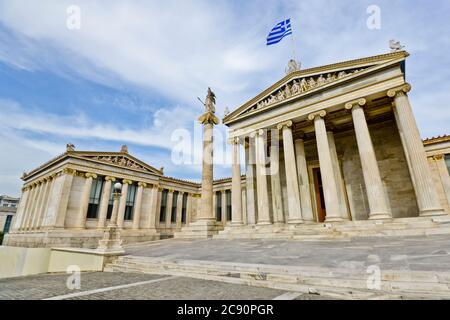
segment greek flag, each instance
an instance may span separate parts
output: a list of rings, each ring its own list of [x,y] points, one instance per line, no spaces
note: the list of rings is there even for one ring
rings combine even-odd
[[[272,45],[277,43],[281,41],[285,36],[293,34],[292,33],[290,18],[286,20],[279,23],[272,29],[267,38],[267,45]]]

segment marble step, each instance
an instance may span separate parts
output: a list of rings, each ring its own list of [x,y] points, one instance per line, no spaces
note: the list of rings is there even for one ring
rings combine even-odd
[[[223,279],[238,279],[249,282],[253,285],[258,284],[270,287],[281,287],[300,291],[306,287],[311,288],[333,288],[338,291],[350,292],[354,290],[368,291],[374,294],[374,290],[367,290],[367,275],[364,270],[332,269],[313,267],[278,266],[220,262],[183,260],[179,261],[168,261],[164,259],[123,257],[107,267],[112,271],[129,272],[137,272],[178,275],[206,279],[218,278]],[[375,294],[419,297],[450,298],[450,273],[409,271],[401,270],[382,271],[381,278],[381,290],[376,290]]]

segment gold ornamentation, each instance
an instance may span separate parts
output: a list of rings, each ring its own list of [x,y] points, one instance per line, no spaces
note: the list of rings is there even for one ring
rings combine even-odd
[[[130,186],[133,182],[132,181],[127,179],[123,179],[122,183],[125,184],[129,184]]]
[[[291,120],[288,120],[288,121],[281,123],[277,125],[277,129],[280,130],[285,126],[289,128],[290,127],[292,127],[293,123]]]
[[[324,110],[320,110],[320,111],[312,113],[308,115],[308,120],[310,120],[311,121],[316,119],[316,117],[320,117],[322,118],[326,116],[326,111]]]
[[[147,183],[143,182],[139,182],[138,185],[140,187],[146,188],[147,187]]]
[[[107,176],[105,177],[105,181],[109,181],[114,182],[116,181],[116,178],[115,177]]]
[[[363,106],[365,105],[367,101],[366,100],[365,98],[361,98],[352,101],[345,104],[345,109],[350,110],[356,105]]]
[[[72,175],[75,176],[77,172],[76,170],[70,168],[66,168],[61,172],[64,174]]]
[[[405,83],[405,84],[395,88],[388,90],[387,93],[388,97],[394,98],[395,96],[399,96],[404,95],[410,91],[411,89],[411,85],[407,83]]]
[[[433,159],[437,161],[437,160],[441,160],[445,157],[444,156],[443,154],[437,154],[439,155],[435,155],[434,154]]]
[[[91,178],[96,179],[97,177],[97,175],[93,173],[85,173],[85,177],[87,178]]]

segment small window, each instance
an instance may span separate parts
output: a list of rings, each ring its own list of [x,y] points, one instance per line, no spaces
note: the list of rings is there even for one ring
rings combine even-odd
[[[5,225],[4,223],[3,233],[5,234],[9,232],[11,225],[13,217],[12,215],[8,215],[6,218]]]
[[[98,218],[98,211],[103,185],[103,180],[102,178],[98,178],[92,181],[91,191],[89,201],[87,216],[87,218],[95,219]]]
[[[188,194],[186,193],[183,194],[182,207],[182,215],[181,219],[183,225],[184,224],[186,223],[187,216],[186,218],[187,212],[187,204]]]
[[[179,193],[176,190],[173,194],[172,208],[171,211],[171,222],[173,223],[177,222],[176,221],[177,205]]]
[[[165,222],[166,220],[166,212],[167,200],[168,190],[164,189],[162,192],[161,197],[160,218],[160,222]]]
[[[219,223],[222,219],[222,194],[219,190],[215,195],[216,197],[216,202],[215,206],[216,214],[216,221],[219,221]]]
[[[232,219],[232,212],[231,195],[231,190],[226,190],[226,204],[227,206],[226,211],[227,217],[227,221],[231,221]]]
[[[132,184],[130,186],[129,184],[126,200],[126,204],[125,209],[124,220],[132,220],[133,218],[134,209],[136,190],[136,185]]]

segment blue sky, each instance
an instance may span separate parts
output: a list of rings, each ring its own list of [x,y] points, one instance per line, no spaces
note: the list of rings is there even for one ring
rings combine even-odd
[[[195,121],[203,109],[196,97],[203,98],[209,85],[217,95],[217,113],[221,117],[226,106],[232,110],[281,78],[292,51],[290,38],[275,46],[265,47],[265,37],[275,24],[289,16],[292,20],[297,54],[304,68],[388,52],[388,41],[392,38],[400,40],[411,54],[407,64],[407,79],[412,85],[411,99],[422,136],[429,137],[449,133],[450,69],[450,1],[331,1],[249,1],[92,1],[60,0],[46,1],[0,0],[0,151],[0,194],[20,195],[21,175],[64,151],[67,142],[75,143],[77,150],[119,151],[121,144],[127,144],[132,154],[158,168],[164,166],[166,175],[198,181],[201,173],[199,164],[177,165],[171,161],[172,148],[177,144],[172,135],[176,130],[186,133],[199,132]],[[78,5],[81,10],[81,30],[69,30],[66,26],[68,5]],[[381,30],[369,30],[366,25],[368,5],[378,5],[381,10]],[[219,165],[215,169],[216,178],[230,176],[230,167],[220,164],[225,154],[218,148]],[[218,125],[218,134],[226,134],[226,128]],[[200,150],[191,151],[198,159]],[[219,138],[218,147],[225,144]]]

